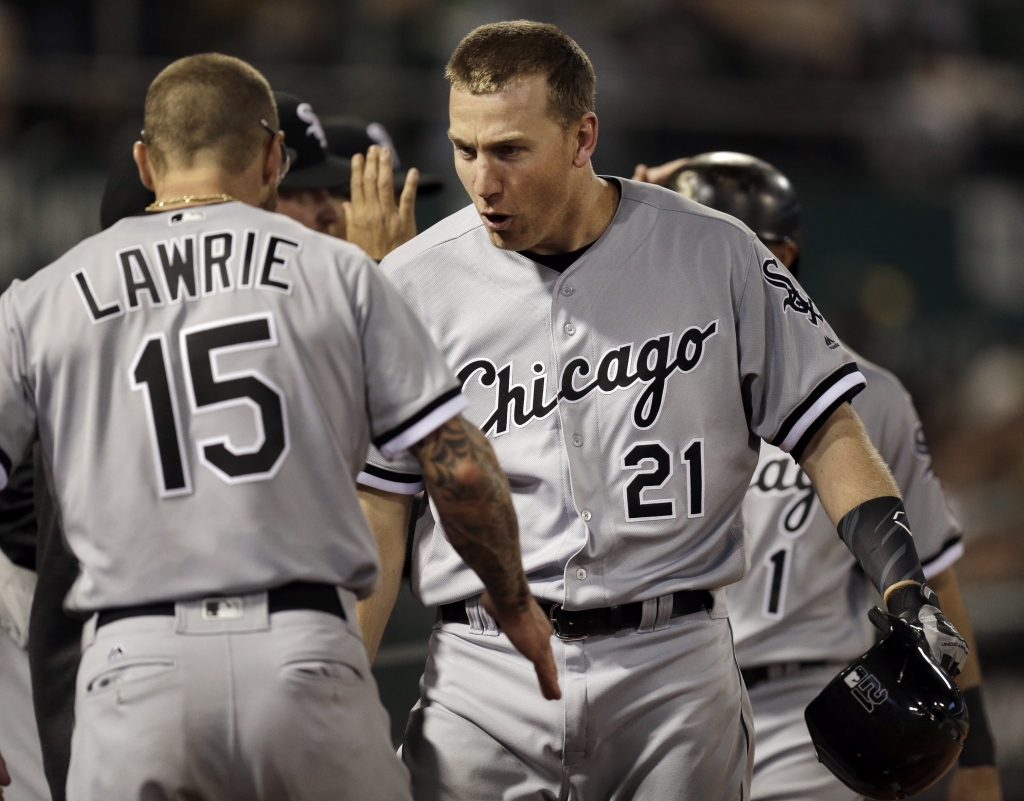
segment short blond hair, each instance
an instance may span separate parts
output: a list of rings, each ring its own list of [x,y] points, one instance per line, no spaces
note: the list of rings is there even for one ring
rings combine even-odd
[[[448,63],[445,75],[453,89],[479,94],[487,94],[501,91],[517,78],[540,74],[545,76],[548,84],[550,113],[565,127],[573,125],[585,114],[595,110],[596,77],[590,60],[578,44],[556,26],[527,20],[519,20],[489,24],[473,29],[457,46]]]
[[[211,150],[215,152],[219,163],[231,173],[239,173],[247,167],[267,140],[267,133],[259,121],[264,120],[275,131],[279,126],[276,106],[269,83],[259,71],[240,59],[216,53],[206,53],[178,59],[160,72],[148,89],[145,104],[144,138],[150,159],[158,170],[167,169],[169,159],[186,167],[191,166],[200,151]]]

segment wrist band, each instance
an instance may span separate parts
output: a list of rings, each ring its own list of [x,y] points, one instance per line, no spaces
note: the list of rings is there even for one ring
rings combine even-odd
[[[894,591],[907,586],[921,586],[920,582],[912,580],[904,580],[891,585],[887,588],[883,594],[883,603],[887,604],[890,597]]]
[[[970,728],[959,759],[959,764],[964,767],[995,766],[996,762],[995,747],[984,706],[981,687],[980,686],[962,691],[968,711]]]
[[[902,498],[891,496],[884,496],[864,502],[847,513],[839,522],[837,529],[840,537],[855,557],[877,590],[882,593],[892,586],[909,580],[921,584],[926,581],[909,526]]]

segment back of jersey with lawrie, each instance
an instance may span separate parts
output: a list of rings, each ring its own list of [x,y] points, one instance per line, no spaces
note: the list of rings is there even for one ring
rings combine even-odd
[[[283,216],[232,203],[127,219],[83,243],[25,283],[14,285],[0,301],[4,337],[0,344],[0,449],[16,455],[36,428],[51,465],[68,541],[83,568],[70,600],[80,610],[268,588],[299,579],[344,585],[363,595],[372,588],[378,567],[373,539],[360,512],[353,481],[372,437],[384,450],[425,404],[457,400],[454,379],[405,305],[359,249],[304,229]]]

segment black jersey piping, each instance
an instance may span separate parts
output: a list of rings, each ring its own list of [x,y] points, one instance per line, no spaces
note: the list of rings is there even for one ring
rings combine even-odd
[[[815,435],[829,418],[842,404],[853,400],[865,387],[866,383],[861,383],[848,390],[837,398],[812,422],[793,448],[789,453],[795,461],[799,462],[805,449]]]
[[[933,564],[941,558],[951,549],[955,547],[962,542],[962,535],[957,535],[946,540],[935,554],[928,558],[921,560],[922,568]]]
[[[12,461],[8,456],[4,450],[0,447],[0,466],[2,466],[5,475],[8,481],[12,470]]]
[[[824,379],[818,385],[788,416],[771,443],[778,448],[784,442],[790,431],[816,402],[837,383],[845,377],[860,371],[855,362],[851,362],[840,367]],[[840,405],[854,396],[863,388],[864,384],[854,388],[852,396],[848,393],[832,406],[813,423],[808,430],[815,433],[827,417],[832,412]],[[802,452],[802,446],[806,445],[805,439],[809,441],[810,437],[805,434],[790,452],[795,455],[799,447]]]
[[[381,434],[373,439],[373,444],[379,449],[383,448],[387,443],[396,438],[427,416],[436,409],[461,394],[461,387],[456,387],[439,396],[401,424]]]
[[[385,480],[397,483],[406,484],[420,484],[423,480],[422,476],[404,473],[394,472],[369,463],[366,463],[361,471],[367,474]]]

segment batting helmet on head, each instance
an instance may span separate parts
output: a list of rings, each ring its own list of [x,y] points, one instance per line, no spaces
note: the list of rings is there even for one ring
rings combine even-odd
[[[881,641],[851,663],[808,705],[804,716],[820,761],[851,789],[871,799],[904,799],[925,789],[940,779],[958,759],[969,728],[966,704],[958,688],[931,656],[927,642],[908,622],[874,608],[869,615],[875,625],[885,633]]]
[[[767,162],[746,154],[722,151],[705,153],[688,159],[666,182],[667,187],[702,204],[731,215],[742,221],[766,244],[789,241],[800,242],[801,206],[797,195],[786,176]]]

